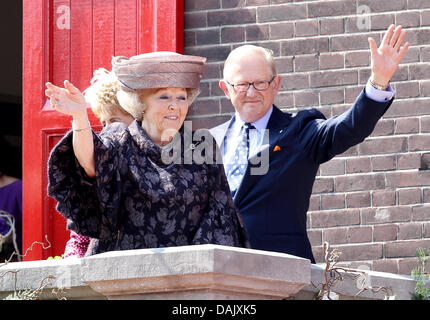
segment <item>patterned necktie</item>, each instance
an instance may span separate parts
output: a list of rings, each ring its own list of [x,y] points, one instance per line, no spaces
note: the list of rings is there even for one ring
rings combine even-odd
[[[235,153],[234,157],[233,162],[226,165],[226,173],[228,181],[232,195],[234,195],[240,185],[247,168],[249,152],[249,130],[255,128],[251,123],[245,123],[241,129],[241,138],[238,146]]]

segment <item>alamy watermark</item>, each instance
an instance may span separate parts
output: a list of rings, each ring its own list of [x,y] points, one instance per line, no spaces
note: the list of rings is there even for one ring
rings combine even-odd
[[[183,135],[178,134],[174,131],[167,130],[162,134],[172,137],[171,142],[166,146],[162,148],[161,159],[165,165],[176,164],[223,164],[223,159],[220,153],[214,154],[214,150],[219,150],[214,145],[216,142],[209,130],[205,129],[192,130],[192,121],[185,121],[183,127]],[[261,146],[257,153],[251,155],[248,160],[251,175],[263,175],[267,173],[269,169],[269,155],[270,151],[269,140],[269,130],[263,130],[263,137]]]
[[[370,30],[371,28],[371,20],[370,16],[371,10],[369,6],[365,5],[359,5],[357,8],[357,12],[356,12],[358,16],[357,18],[356,25],[359,30]]]

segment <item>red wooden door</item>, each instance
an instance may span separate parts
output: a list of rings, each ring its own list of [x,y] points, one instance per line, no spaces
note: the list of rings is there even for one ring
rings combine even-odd
[[[119,55],[130,56],[146,52],[167,50],[183,53],[183,0],[23,0],[23,252],[28,252],[24,260],[37,260],[62,254],[70,233],[65,228],[65,220],[55,209],[56,202],[47,196],[47,160],[51,149],[71,126],[71,118],[57,112],[52,108],[44,95],[45,83],[49,81],[60,86],[65,79],[71,80],[79,89],[84,90],[89,84],[93,71],[100,67],[111,69],[111,57]],[[98,121],[89,111],[91,123],[95,129],[101,129]],[[32,250],[27,250],[35,242],[42,242],[47,246],[47,238],[51,246],[44,250],[41,245],[35,244]]]

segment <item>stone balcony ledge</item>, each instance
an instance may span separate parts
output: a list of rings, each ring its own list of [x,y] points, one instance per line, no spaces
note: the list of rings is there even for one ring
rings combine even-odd
[[[190,246],[108,252],[81,259],[67,259],[21,262],[10,263],[0,267],[0,300],[15,291],[40,288],[43,280],[50,276],[51,283],[46,286],[39,299],[55,299],[62,297],[69,299],[166,299],[188,300],[251,299],[312,299],[318,290],[311,285],[323,282],[324,276],[324,267],[311,264],[309,260],[286,254],[274,252],[214,245],[196,245]],[[373,285],[391,286],[397,299],[409,299],[416,283],[410,277],[378,272],[367,271],[369,282]],[[346,280],[336,285],[335,291],[340,295],[341,299],[356,299],[355,295],[359,290],[353,281]],[[382,299],[384,295],[374,295],[368,291],[360,295],[359,299]],[[58,295],[52,294],[52,288],[64,288]],[[15,286],[14,271],[17,279]]]

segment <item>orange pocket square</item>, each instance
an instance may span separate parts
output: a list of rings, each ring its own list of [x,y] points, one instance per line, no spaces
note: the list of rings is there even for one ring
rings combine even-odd
[[[281,147],[277,145],[276,145],[273,150],[274,152],[282,150],[281,149]]]

